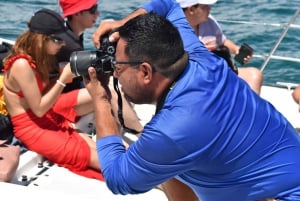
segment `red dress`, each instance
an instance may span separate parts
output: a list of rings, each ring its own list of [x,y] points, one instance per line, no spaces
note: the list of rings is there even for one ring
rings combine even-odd
[[[76,110],[73,109],[77,102],[77,98],[79,90],[73,90],[73,91],[60,95],[53,107],[42,117],[38,117],[30,110],[26,111],[25,113],[16,115],[11,117],[12,123],[14,127],[14,134],[27,148],[44,156],[49,160],[78,174],[91,178],[103,180],[101,172],[89,168],[88,166],[90,159],[90,149],[86,141],[70,126],[70,122],[75,122],[76,116]],[[37,68],[28,55],[20,54],[10,59],[10,60],[5,67],[4,71],[7,71],[17,59],[22,58],[26,59],[32,68]],[[42,92],[42,81],[36,73],[36,78],[40,89]],[[20,92],[18,94],[22,99],[22,93]]]

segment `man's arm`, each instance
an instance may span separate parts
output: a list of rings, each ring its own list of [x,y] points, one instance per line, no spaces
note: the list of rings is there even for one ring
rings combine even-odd
[[[232,41],[228,39],[227,38],[224,42],[224,45],[228,47],[230,51],[230,53],[235,55],[238,54],[239,50],[239,46],[238,46]]]
[[[99,26],[93,35],[93,41],[96,47],[100,46],[99,40],[101,36],[108,32],[112,31],[117,28],[125,24],[126,22],[135,17],[152,11],[161,15],[165,17],[167,17],[168,14],[171,8],[174,4],[175,3],[171,1],[153,0],[146,3],[139,8],[137,9],[126,17],[118,21],[105,21],[101,22]],[[110,41],[116,41],[119,37],[117,32],[110,36]],[[179,9],[181,9],[180,6]]]
[[[93,38],[94,45],[98,48],[100,47],[100,42],[99,42],[102,35],[115,29],[123,25],[128,21],[133,18],[140,15],[147,13],[146,9],[140,8],[130,14],[126,17],[121,20],[117,21],[102,21],[96,30],[93,34],[92,38]],[[119,38],[118,33],[116,32],[110,35],[110,41],[117,41]]]
[[[144,176],[149,180],[149,176],[141,172],[135,171],[141,168],[132,168],[136,170],[131,171],[132,163],[134,158],[135,166],[139,165],[135,161],[143,157],[127,158],[123,157],[121,161],[122,153],[126,152],[125,148],[122,146],[120,138],[117,133],[116,127],[110,113],[111,111],[111,107],[106,99],[105,91],[101,88],[101,84],[96,79],[96,73],[91,67],[89,70],[90,77],[90,81],[85,80],[87,89],[88,89],[92,97],[94,105],[96,117],[97,143],[97,149],[102,170],[104,176],[107,175],[107,184],[112,191],[116,193],[126,194],[129,193],[139,193],[149,189],[151,182],[154,184],[163,181],[168,177],[162,178],[160,174],[156,179],[155,182],[151,180],[146,183],[141,182]],[[93,38],[96,45],[102,35],[120,26],[121,26],[129,20],[139,15],[152,11],[156,12],[165,17],[178,18],[177,13],[170,9],[174,6],[174,1],[168,1],[154,0],[149,4],[145,4],[145,7],[138,9],[122,20],[118,21],[109,21],[101,23],[94,35]],[[171,180],[163,184],[163,188],[170,199],[175,200],[183,200],[174,198],[179,198],[181,197],[176,195],[181,192],[180,187],[187,189],[185,192],[189,191],[191,194],[184,194],[186,199],[184,200],[193,200],[188,198],[195,197],[195,196],[189,188],[175,180]],[[192,32],[190,27],[186,25],[183,29],[188,29],[187,33],[194,37],[194,42],[191,38],[188,44],[195,44],[195,40],[199,42]],[[185,23],[183,14],[179,16],[180,21],[176,20],[178,26]],[[116,32],[112,37],[118,37]],[[155,162],[151,162],[151,165],[155,166]],[[175,9],[182,11],[180,7]],[[133,153],[126,155],[130,157]],[[169,11],[174,12],[169,15]],[[127,164],[128,168],[124,168]],[[129,172],[131,176],[128,178]],[[152,145],[157,147],[157,144]],[[138,176],[134,175],[135,172]]]

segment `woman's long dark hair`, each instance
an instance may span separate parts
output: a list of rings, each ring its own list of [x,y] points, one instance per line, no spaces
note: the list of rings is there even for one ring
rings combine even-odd
[[[35,64],[37,68],[35,69],[43,81],[47,84],[49,83],[49,72],[52,72],[56,67],[56,59],[54,55],[49,55],[47,52],[46,47],[46,43],[48,39],[47,35],[35,33],[29,30],[20,36],[19,36],[12,48],[12,52],[4,59],[4,66],[8,60],[12,57],[19,54],[25,54],[31,57],[32,60]]]

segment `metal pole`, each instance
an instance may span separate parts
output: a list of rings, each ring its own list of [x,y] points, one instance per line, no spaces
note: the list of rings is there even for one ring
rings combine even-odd
[[[300,13],[300,9],[298,9],[293,16],[290,21],[285,28],[275,45],[266,59],[262,65],[260,70],[263,71],[271,58],[274,53],[278,47],[280,43],[285,36],[291,24],[295,21],[297,17]]]
[[[56,6],[56,10],[59,14],[61,10],[60,11],[60,7],[59,0],[57,0]]]

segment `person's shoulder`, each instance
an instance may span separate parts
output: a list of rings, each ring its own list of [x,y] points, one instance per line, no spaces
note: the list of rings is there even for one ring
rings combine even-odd
[[[210,14],[208,17],[207,21],[202,24],[205,24],[205,26],[214,28],[215,29],[221,29],[221,27],[217,20]]]
[[[30,69],[35,69],[35,65],[31,65],[33,64],[28,59],[24,58],[20,58],[16,59],[13,63],[12,62],[11,69],[14,69],[15,72],[20,72],[24,73],[28,71]]]
[[[66,33],[62,38],[67,44],[71,42],[72,43],[79,43],[80,45],[81,41],[81,38],[75,34],[72,30],[68,29]]]
[[[69,58],[72,52],[75,51],[80,51],[84,49],[83,43],[83,39],[80,38],[82,37],[78,37],[73,31],[69,29],[67,32],[66,36],[62,38],[65,42],[65,47],[64,45],[56,55],[57,60],[58,62],[69,61]]]
[[[5,64],[5,71],[9,70],[10,68],[14,67],[14,69],[18,69],[20,70],[24,69],[28,69],[28,66],[29,67],[35,70],[36,66],[34,62],[30,56],[26,54],[20,54],[16,55],[9,57]]]
[[[204,22],[199,24],[200,31],[203,32],[207,33],[208,32],[216,32],[214,31],[220,29],[218,24],[214,17],[210,15],[209,15],[207,20]]]
[[[217,25],[217,20],[216,19],[213,15],[209,14],[208,19],[207,21],[211,23],[216,23]]]

